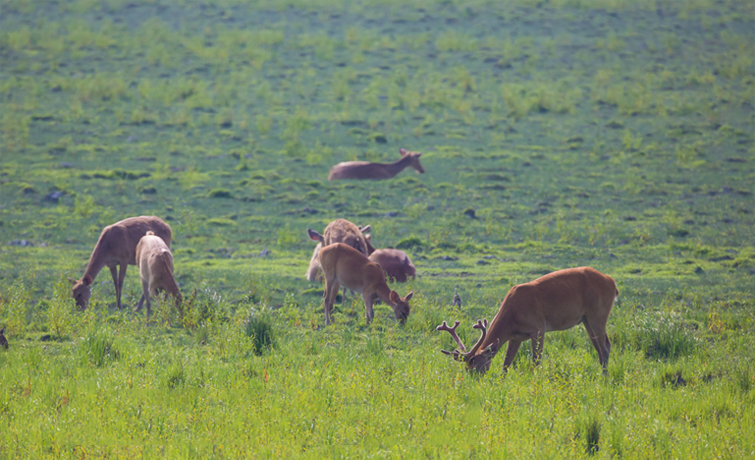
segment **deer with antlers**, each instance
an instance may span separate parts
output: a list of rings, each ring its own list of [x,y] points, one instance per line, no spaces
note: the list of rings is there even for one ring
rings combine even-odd
[[[323,270],[325,279],[324,306],[326,325],[331,324],[331,311],[341,283],[346,288],[362,294],[366,310],[366,321],[368,325],[374,317],[373,304],[375,297],[379,298],[393,309],[396,319],[402,323],[408,318],[410,311],[409,301],[413,295],[413,290],[402,299],[396,291],[391,290],[386,283],[384,272],[380,265],[369,260],[365,255],[353,248],[343,243],[335,243],[322,248],[319,255],[320,264]]]
[[[542,355],[545,332],[566,330],[578,324],[583,323],[593,345],[597,351],[600,364],[606,373],[611,345],[606,333],[607,320],[618,293],[614,279],[589,267],[578,267],[553,272],[531,282],[514,286],[503,300],[499,310],[489,327],[487,320],[479,320],[472,328],[481,330],[481,336],[469,352],[455,331],[460,321],[449,327],[445,320],[436,330],[449,332],[459,348],[453,351],[440,350],[445,354],[452,356],[455,360],[466,362],[468,370],[484,373],[489,369],[491,361],[503,344],[508,342],[503,368],[504,373],[511,364],[522,342],[531,339],[534,363],[538,364]]]

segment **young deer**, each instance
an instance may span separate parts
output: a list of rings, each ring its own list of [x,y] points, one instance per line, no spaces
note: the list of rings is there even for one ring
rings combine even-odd
[[[84,274],[80,280],[69,278],[73,285],[72,295],[79,309],[85,309],[91,296],[91,286],[98,273],[106,266],[110,268],[116,292],[116,307],[120,310],[122,289],[128,265],[136,265],[136,246],[147,231],[152,231],[158,236],[163,239],[168,247],[171,245],[172,233],[170,226],[161,219],[154,216],[140,216],[125,219],[104,228],[92,253]],[[121,266],[118,273],[117,266]]]
[[[387,164],[366,162],[367,161],[355,161],[343,162],[333,166],[327,180],[348,179],[388,179],[395,176],[405,168],[410,166],[420,173],[424,173],[424,169],[418,160],[422,153],[409,151],[401,147],[400,151],[402,158],[395,162]]]
[[[318,257],[320,251],[323,247],[337,242],[344,243],[367,255],[371,253],[369,245],[363,233],[370,229],[370,224],[364,227],[358,226],[345,219],[338,219],[331,222],[325,229],[322,235],[313,230],[308,229],[309,238],[318,242],[313,252],[306,275],[307,280],[313,282],[317,280],[320,273],[320,265]]]
[[[177,308],[181,308],[182,297],[180,293],[173,274],[173,260],[172,255],[166,243],[152,231],[148,231],[145,236],[141,238],[136,248],[136,260],[139,268],[143,291],[143,295],[135,310],[139,312],[146,299],[147,317],[151,311],[151,297],[156,295],[158,290],[164,290],[173,295]]]
[[[483,373],[488,370],[492,359],[505,342],[509,342],[503,365],[504,372],[510,366],[522,342],[526,340],[532,340],[533,361],[537,364],[541,358],[545,332],[566,330],[578,324],[583,323],[593,345],[597,351],[600,363],[606,373],[611,345],[606,333],[607,320],[618,293],[614,279],[589,267],[580,267],[556,271],[528,283],[514,286],[503,300],[499,310],[489,327],[487,321],[479,321],[472,327],[481,331],[481,337],[469,353],[455,331],[460,321],[450,328],[445,321],[435,329],[449,332],[460,348],[452,352],[441,350],[445,354],[453,356],[455,360],[466,362],[468,369]]]
[[[363,254],[349,246],[341,243],[336,243],[322,248],[319,257],[325,279],[324,306],[326,325],[331,324],[331,311],[340,285],[362,294],[366,310],[366,323],[370,323],[374,317],[373,308],[373,301],[376,296],[393,309],[396,319],[403,324],[410,314],[409,300],[413,297],[413,292],[408,293],[404,298],[400,297],[397,292],[390,289],[386,283],[383,269],[377,264],[371,261]]]

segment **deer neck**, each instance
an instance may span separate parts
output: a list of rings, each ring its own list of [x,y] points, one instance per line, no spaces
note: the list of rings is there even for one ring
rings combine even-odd
[[[408,154],[397,161],[393,163],[385,164],[385,168],[386,172],[391,175],[388,177],[393,177],[404,169],[411,164],[411,158]]]
[[[93,281],[105,265],[104,258],[100,252],[100,248],[98,244],[93,252],[91,256],[84,274],[81,279],[89,275],[92,280]]]
[[[390,294],[391,290],[385,282],[376,289],[375,293],[379,299],[383,301],[387,305],[394,309],[396,308],[396,304],[390,299]]]

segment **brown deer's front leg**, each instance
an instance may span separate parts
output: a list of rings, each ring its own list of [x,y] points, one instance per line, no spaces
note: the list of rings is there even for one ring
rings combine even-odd
[[[122,289],[126,275],[127,265],[126,263],[121,263],[119,272],[118,277],[118,281],[116,291],[117,301],[116,306],[119,310],[121,307]],[[116,269],[114,267],[112,270]]]
[[[374,300],[374,294],[367,294],[365,291],[362,295],[365,304],[365,308],[366,324],[369,325],[374,318],[373,304]]]
[[[517,341],[513,339],[511,339],[508,344],[505,356],[503,367],[504,373],[511,364],[512,364],[515,357],[521,345],[521,341]]]

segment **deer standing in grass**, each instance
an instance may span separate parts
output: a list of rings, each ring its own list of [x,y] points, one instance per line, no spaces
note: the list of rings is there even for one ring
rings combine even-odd
[[[367,256],[371,253],[369,245],[363,233],[370,229],[370,224],[364,227],[358,226],[345,219],[338,219],[333,221],[327,226],[322,234],[308,228],[308,233],[310,238],[318,243],[314,250],[306,275],[307,280],[311,282],[316,281],[320,272],[320,265],[318,256],[322,248],[331,244],[340,242],[350,246]]]
[[[4,334],[5,327],[1,327],[3,328],[0,328],[0,348],[2,348],[6,350],[9,349],[9,345],[7,340]]]
[[[409,300],[413,297],[413,290],[402,299],[396,291],[391,290],[387,285],[382,267],[378,264],[370,261],[364,254],[345,244],[336,243],[325,247],[320,251],[319,258],[325,276],[324,306],[326,325],[331,325],[331,313],[336,296],[341,285],[351,290],[362,294],[366,310],[366,324],[370,323],[374,317],[373,303],[376,296],[393,309],[396,319],[403,324],[410,314]]]
[[[416,274],[416,269],[415,267],[405,252],[397,249],[377,249],[368,256],[370,260],[380,265],[389,279],[404,283],[410,278],[414,279]]]
[[[386,164],[361,161],[352,161],[339,163],[331,168],[328,178],[328,180],[347,179],[388,179],[393,177],[407,167],[410,166],[420,173],[424,173],[424,169],[418,160],[422,153],[409,151],[405,149],[400,148],[401,159],[393,163]]]
[[[121,309],[121,302],[122,288],[128,265],[136,265],[136,246],[147,231],[152,231],[163,240],[168,247],[171,245],[172,233],[170,226],[161,219],[154,216],[140,216],[128,218],[106,227],[102,231],[98,241],[91,255],[85,272],[80,280],[68,278],[73,284],[72,295],[77,305],[80,309],[86,308],[91,295],[91,286],[98,273],[106,266],[110,269],[115,287],[116,293],[116,308]]]
[[[141,238],[136,248],[136,260],[139,268],[141,281],[143,289],[143,295],[134,311],[140,311],[146,299],[147,317],[151,312],[151,297],[156,296],[159,290],[164,290],[174,296],[177,309],[181,307],[182,298],[173,274],[173,257],[166,243],[152,231],[148,231],[145,236]]]
[[[614,279],[589,267],[581,267],[555,271],[531,282],[514,286],[503,300],[499,310],[489,327],[487,321],[479,321],[472,327],[481,331],[481,337],[469,352],[456,333],[459,321],[451,328],[445,321],[435,329],[449,332],[460,348],[452,352],[440,350],[467,364],[468,369],[484,373],[489,369],[490,362],[504,343],[509,342],[503,365],[504,373],[511,364],[522,342],[526,340],[532,340],[533,361],[538,364],[542,355],[545,332],[566,330],[578,324],[583,323],[593,345],[597,351],[600,364],[606,373],[611,346],[606,333],[607,320],[618,293]]]

